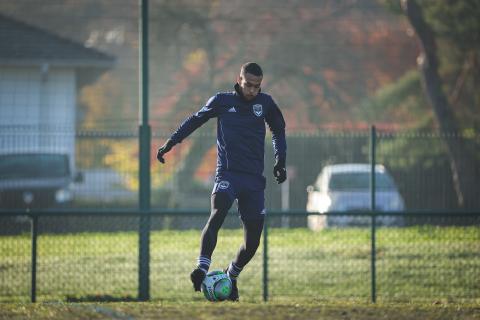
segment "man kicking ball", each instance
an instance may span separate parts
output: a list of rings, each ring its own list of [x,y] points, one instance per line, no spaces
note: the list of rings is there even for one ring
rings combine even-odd
[[[285,122],[280,110],[270,95],[261,92],[260,88],[264,73],[258,64],[250,62],[242,66],[233,92],[218,93],[209,99],[203,108],[186,119],[158,151],[157,159],[164,164],[164,155],[203,124],[211,118],[217,118],[217,165],[215,181],[211,197],[211,214],[202,232],[200,254],[197,261],[197,265],[190,276],[195,291],[200,291],[201,285],[211,264],[211,257],[216,246],[218,233],[233,202],[237,200],[239,214],[243,225],[244,241],[234,259],[225,270],[232,281],[232,290],[229,300],[238,302],[239,298],[237,279],[243,269],[253,257],[259,245],[266,213],[264,194],[267,179],[263,176],[264,166],[265,138],[266,133],[265,122],[270,127],[275,158],[273,173],[278,183],[283,183],[286,179],[286,153]]]

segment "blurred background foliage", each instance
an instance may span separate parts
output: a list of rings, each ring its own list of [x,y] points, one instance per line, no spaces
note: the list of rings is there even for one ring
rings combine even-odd
[[[438,130],[439,122],[422,89],[421,76],[417,68],[417,59],[421,51],[421,45],[401,6],[402,0],[336,0],[266,1],[150,0],[150,117],[153,131],[163,137],[176,128],[185,117],[199,109],[215,92],[232,90],[240,65],[247,61],[257,61],[264,69],[265,75],[262,90],[273,95],[285,114],[288,134],[325,131],[362,131],[374,123],[381,132],[394,132]],[[41,0],[0,1],[0,12],[117,56],[117,65],[94,84],[83,89],[79,98],[78,128],[82,130],[136,130],[138,123],[138,24],[139,14],[138,1],[126,0]],[[479,164],[480,96],[479,84],[480,24],[480,3],[475,0],[442,1],[425,0],[417,2],[434,33],[442,85],[460,134],[467,138],[469,154]],[[189,146],[175,157],[172,170],[163,170],[152,181],[157,188],[168,182],[174,171],[179,180],[192,179],[191,172],[182,168],[213,166],[215,154],[211,149],[216,143],[197,143],[193,137]],[[428,165],[422,162],[426,155],[437,152],[439,156],[445,152],[444,147],[411,146],[399,136],[396,141],[389,140],[379,147],[412,154],[409,163],[398,161],[398,165],[406,170],[412,165]],[[105,148],[127,157],[137,157],[137,149],[133,146],[113,142]],[[101,161],[121,171],[115,157],[108,156]],[[199,130],[210,134],[214,129],[214,120]],[[152,155],[162,141],[156,139],[152,145]],[[139,182],[130,181],[129,185],[134,189]],[[200,179],[203,173],[197,172],[194,177]],[[391,148],[392,142],[403,147]],[[83,160],[88,164],[99,160]]]
[[[367,117],[361,103],[385,85],[393,83],[407,71],[415,68],[417,46],[405,20],[385,9],[383,5],[373,0],[357,1],[264,1],[260,5],[254,1],[168,1],[150,0],[151,121],[154,129],[170,131],[187,115],[199,109],[206,100],[217,91],[231,91],[241,64],[247,61],[258,61],[266,71],[263,89],[275,97],[285,114],[289,131],[316,130],[324,125],[350,125],[358,121],[373,120]],[[1,12],[117,56],[117,67],[92,86],[84,89],[80,101],[82,112],[79,122],[80,128],[136,128],[138,116],[138,1],[49,0],[38,2],[30,0],[0,3]],[[393,125],[409,119],[397,118],[387,121]]]

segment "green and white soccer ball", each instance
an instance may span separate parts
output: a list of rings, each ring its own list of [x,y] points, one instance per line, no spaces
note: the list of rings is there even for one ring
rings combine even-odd
[[[227,299],[231,293],[232,289],[232,284],[230,279],[227,274],[219,270],[208,272],[205,278],[201,285],[201,290],[208,301],[222,301]]]

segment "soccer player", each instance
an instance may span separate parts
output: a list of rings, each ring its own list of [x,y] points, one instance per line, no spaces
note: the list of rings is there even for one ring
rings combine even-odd
[[[217,118],[217,164],[216,175],[211,197],[211,214],[202,232],[200,254],[197,261],[197,265],[190,276],[195,291],[200,291],[201,285],[211,264],[211,257],[216,245],[218,232],[233,202],[237,200],[238,211],[243,225],[244,241],[235,258],[225,270],[232,281],[232,292],[228,300],[239,301],[237,278],[245,266],[253,257],[259,245],[266,212],[264,202],[264,190],[267,182],[263,175],[264,167],[264,146],[266,130],[266,122],[272,133],[275,161],[273,173],[278,183],[283,183],[287,176],[285,164],[286,158],[285,121],[279,108],[270,95],[261,92],[261,84],[263,77],[263,71],[257,63],[249,62],[242,66],[233,92],[218,93],[209,99],[203,108],[186,119],[158,151],[157,159],[164,164],[164,155],[194,131],[211,118]]]

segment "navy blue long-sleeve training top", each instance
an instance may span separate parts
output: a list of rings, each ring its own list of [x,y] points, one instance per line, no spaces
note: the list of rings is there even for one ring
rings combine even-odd
[[[175,144],[179,143],[207,121],[212,118],[217,117],[217,173],[225,171],[234,171],[262,175],[264,170],[264,148],[266,131],[264,123],[267,123],[272,133],[272,140],[276,159],[285,163],[286,155],[285,123],[282,113],[270,95],[260,92],[251,102],[244,99],[237,84],[233,92],[218,93],[209,99],[203,108],[186,119],[172,135],[170,139]]]

